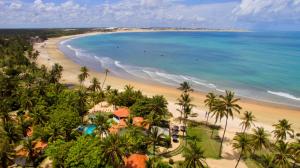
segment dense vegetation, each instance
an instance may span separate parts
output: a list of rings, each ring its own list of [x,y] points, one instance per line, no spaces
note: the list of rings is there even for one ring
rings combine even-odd
[[[170,159],[169,163],[162,161],[164,154],[158,149],[162,147],[169,148],[171,144],[171,138],[160,133],[157,127],[168,127],[168,121],[171,116],[167,108],[168,101],[161,95],[149,97],[129,86],[125,86],[122,91],[110,87],[105,81],[109,71],[106,69],[104,80],[100,81],[96,78],[92,78],[91,85],[87,87],[82,84],[89,78],[89,72],[86,67],[82,67],[78,76],[80,85],[70,88],[60,82],[63,70],[62,65],[54,64],[49,70],[44,66],[37,66],[36,60],[40,54],[32,48],[32,36],[39,36],[42,40],[50,37],[80,33],[90,31],[90,29],[77,29],[73,30],[2,30],[0,41],[0,143],[0,163],[2,168],[16,163],[23,166],[36,167],[47,157],[51,159],[53,167],[123,167],[125,163],[124,158],[136,153],[148,155],[147,167],[169,167],[177,165],[181,167],[207,167],[206,157],[215,158],[221,158],[223,144],[229,117],[234,117],[243,110],[238,104],[239,99],[235,97],[234,93],[228,91],[223,95],[218,96],[212,93],[208,94],[205,103],[209,110],[202,124],[192,120],[194,107],[190,93],[194,91],[187,82],[183,82],[178,89],[182,92],[178,100],[178,110],[181,114],[180,120],[185,126],[186,130],[180,138],[181,142],[180,149],[174,150],[173,154],[182,154],[184,161],[176,163]],[[265,129],[260,127],[254,128],[252,132],[247,131],[253,126],[255,118],[251,112],[245,112],[242,118],[241,132],[237,133],[233,140],[233,147],[240,152],[236,166],[241,159],[251,159],[254,163],[263,167],[296,167],[300,160],[300,142],[294,136],[292,126],[286,119],[280,120],[278,124],[274,124],[273,139]],[[116,134],[112,134],[108,131],[111,126],[111,113],[98,112],[94,111],[91,119],[88,112],[94,105],[105,102],[115,108],[126,107],[130,109],[131,114],[126,128]],[[82,134],[78,128],[92,123],[97,126],[93,134],[89,135]],[[131,120],[135,116],[144,118],[146,127],[136,127]],[[224,131],[221,138],[217,134],[219,128],[216,124],[225,118]],[[48,145],[44,151],[35,147],[41,142]],[[211,117],[215,117],[215,124],[211,126],[207,121]],[[21,155],[17,152],[21,148],[26,153]],[[18,162],[15,158],[23,158],[24,162]]]

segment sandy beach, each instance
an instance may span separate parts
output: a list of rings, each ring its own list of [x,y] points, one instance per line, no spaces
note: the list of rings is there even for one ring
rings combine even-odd
[[[35,44],[35,47],[40,53],[37,63],[40,65],[44,64],[50,69],[54,63],[58,63],[63,66],[64,70],[62,80],[63,83],[74,84],[78,84],[78,80],[77,76],[79,73],[80,66],[69,59],[58,49],[58,44],[62,41],[71,38],[77,37],[82,35],[75,35],[73,36],[67,36],[56,38],[52,38],[42,43]],[[242,99],[239,104],[243,107],[243,111],[252,111],[257,118],[257,122],[266,124],[270,126],[275,123],[280,119],[286,118],[293,124],[293,128],[298,132],[300,131],[300,109],[268,103],[255,101],[246,99]],[[171,104],[179,97],[180,93],[177,89],[173,87],[156,84],[150,83],[152,84],[143,83],[108,75],[108,78],[106,84],[110,85],[114,88],[121,89],[126,85],[131,85],[140,90],[144,93],[150,96],[158,94],[160,95],[164,95]],[[205,98],[205,93],[197,92],[192,93],[193,103],[197,106],[197,110],[204,112],[206,109],[203,102]],[[97,77],[101,82],[104,77],[103,73],[90,70],[90,79],[93,77]],[[100,31],[95,33],[88,33],[83,35],[85,36],[89,35],[102,34]],[[135,32],[148,31],[138,29],[136,30],[132,30],[130,31]],[[86,85],[89,85],[89,80],[87,80]]]

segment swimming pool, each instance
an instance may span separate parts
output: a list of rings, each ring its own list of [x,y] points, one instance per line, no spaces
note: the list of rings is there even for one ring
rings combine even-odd
[[[93,135],[94,134],[94,130],[95,130],[97,126],[94,124],[89,124],[91,125],[87,125],[84,129],[84,135]]]

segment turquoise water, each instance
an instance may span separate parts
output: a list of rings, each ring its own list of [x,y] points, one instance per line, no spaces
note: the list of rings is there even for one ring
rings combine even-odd
[[[83,37],[65,41],[61,43],[60,48],[65,54],[78,63],[100,71],[107,67],[113,75],[140,80],[157,82],[168,85],[175,86],[184,81],[190,82],[195,89],[201,91],[210,91],[223,92],[227,89],[234,90],[239,96],[271,102],[280,103],[295,106],[300,106],[300,32],[247,32],[241,33],[229,32],[150,32],[146,33],[118,33]]]
[[[89,124],[91,125],[87,125],[84,129],[84,134],[87,135],[93,135],[94,134],[94,130],[95,130],[97,126],[93,124]]]

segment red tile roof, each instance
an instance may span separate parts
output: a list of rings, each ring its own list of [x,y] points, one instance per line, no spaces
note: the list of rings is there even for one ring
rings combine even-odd
[[[128,168],[146,168],[146,163],[147,159],[148,159],[146,155],[138,154],[134,154],[130,155],[126,160],[125,158],[125,167]]]
[[[119,117],[120,118],[125,118],[129,117],[130,113],[129,109],[127,108],[121,108],[117,110],[116,110],[113,114]]]

